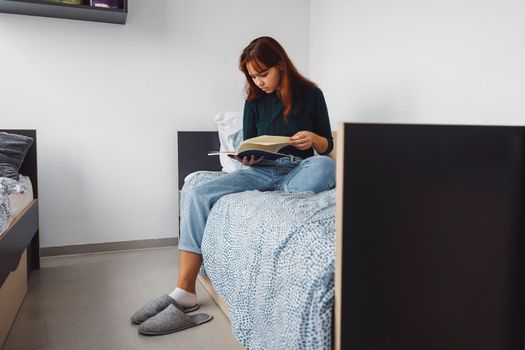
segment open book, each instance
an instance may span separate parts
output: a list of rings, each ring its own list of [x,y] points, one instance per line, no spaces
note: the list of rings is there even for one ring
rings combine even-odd
[[[282,148],[290,145],[290,138],[283,136],[274,136],[264,135],[245,140],[241,143],[236,151],[216,151],[208,153],[208,155],[216,155],[225,154],[232,157],[236,156],[243,157],[249,157],[253,155],[256,158],[265,157],[263,159],[274,160],[288,155],[280,153],[279,152]]]

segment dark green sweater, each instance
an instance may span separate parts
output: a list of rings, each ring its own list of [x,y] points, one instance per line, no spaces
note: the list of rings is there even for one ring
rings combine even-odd
[[[276,93],[267,94],[251,101],[246,100],[244,108],[243,125],[244,139],[264,135],[291,136],[298,132],[304,130],[313,132],[327,139],[328,143],[328,149],[322,154],[327,154],[331,152],[333,148],[333,142],[330,123],[327,108],[322,91],[316,87],[304,86],[296,89],[293,100],[291,113],[286,120],[283,116],[283,106],[279,98]],[[291,146],[281,149],[282,153],[290,154],[304,159],[315,154],[313,148],[306,150],[299,150]]]

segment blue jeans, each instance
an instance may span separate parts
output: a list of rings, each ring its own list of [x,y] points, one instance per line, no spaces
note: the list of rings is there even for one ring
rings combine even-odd
[[[201,244],[208,215],[216,201],[224,195],[251,190],[268,191],[282,191],[291,193],[309,191],[317,193],[333,188],[335,184],[335,162],[327,156],[313,156],[303,160],[291,157],[285,157],[272,161],[264,160],[256,165],[251,167],[233,172],[197,186],[185,193],[185,206],[184,211],[181,215],[181,230],[179,246],[179,250],[201,254]]]

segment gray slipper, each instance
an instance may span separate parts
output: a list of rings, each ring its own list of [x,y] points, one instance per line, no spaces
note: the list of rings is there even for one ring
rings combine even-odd
[[[142,323],[138,329],[139,333],[146,335],[160,335],[172,333],[196,326],[207,322],[213,319],[213,316],[203,313],[187,315],[183,312],[172,305],[170,305],[155,316]]]
[[[137,312],[131,316],[131,322],[136,324],[140,324],[150,318],[154,316],[165,309],[170,305],[175,305],[173,306],[177,308],[183,312],[189,312],[197,310],[200,307],[199,304],[189,307],[184,307],[178,304],[167,294],[164,294],[150,301]]]

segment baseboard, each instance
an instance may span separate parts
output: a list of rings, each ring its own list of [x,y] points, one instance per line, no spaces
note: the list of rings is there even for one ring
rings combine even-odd
[[[152,239],[128,241],[114,242],[90,244],[53,247],[49,247],[41,248],[41,257],[57,256],[62,255],[86,254],[93,253],[139,249],[175,246],[178,244],[178,238],[163,238],[161,239]]]

